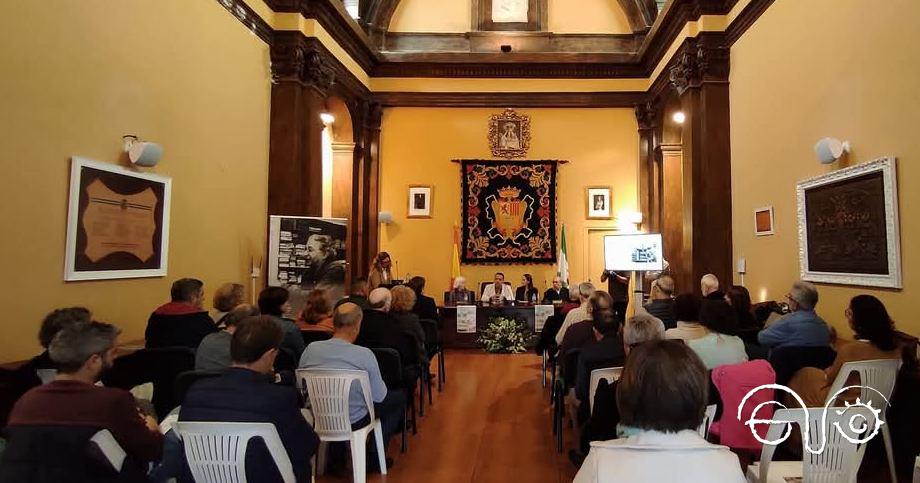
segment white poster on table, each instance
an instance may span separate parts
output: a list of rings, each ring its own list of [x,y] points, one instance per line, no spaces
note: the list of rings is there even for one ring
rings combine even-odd
[[[464,305],[462,306],[457,306],[457,333],[476,333],[476,305]]]
[[[554,315],[554,305],[534,305],[535,325],[535,332],[541,332],[547,320],[550,316]]]

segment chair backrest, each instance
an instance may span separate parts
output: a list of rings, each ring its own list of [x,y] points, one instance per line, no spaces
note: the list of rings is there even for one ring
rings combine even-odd
[[[204,379],[219,377],[225,373],[225,370],[194,370],[183,372],[177,375],[174,386],[175,388],[176,399],[179,405],[183,403],[186,394],[193,384],[198,381]],[[161,414],[161,418],[166,416]]]
[[[0,483],[19,483],[25,481],[105,482],[118,480],[118,474],[124,466],[125,454],[109,432],[93,426],[49,425],[11,425],[4,430],[8,442],[6,447],[0,455]],[[102,448],[106,442],[115,444]]]
[[[859,444],[847,440],[842,432],[857,441],[865,438],[874,432],[877,421],[869,408],[860,406],[853,406],[848,408],[841,407],[797,409],[779,409],[775,411],[765,439],[774,442],[782,440],[792,424],[798,424],[802,430],[803,481],[810,483],[854,483],[866,448],[866,443]],[[760,466],[760,482],[766,482],[776,445],[772,444],[764,444],[762,452]],[[864,425],[865,432],[857,434],[849,430],[853,421],[857,427]],[[807,427],[808,433],[807,440],[804,433]]]
[[[577,374],[578,362],[581,353],[581,349],[570,349],[563,354],[561,361],[561,374],[566,389],[574,386]]]
[[[252,438],[261,438],[272,457],[285,483],[295,483],[295,478],[292,465],[274,425],[270,423],[204,422],[185,422],[181,421],[176,424],[176,429],[183,443],[187,462],[196,483],[247,483],[245,463],[248,444]]]
[[[280,347],[277,353],[274,364],[274,369],[279,372],[284,371],[293,371],[298,367],[299,361],[299,357],[295,356],[291,350],[284,347]]]
[[[441,341],[440,333],[439,331],[437,322],[429,319],[420,319],[420,324],[424,332],[426,345],[431,346],[438,345]]]
[[[826,404],[833,404],[832,398],[844,387],[849,376],[854,372],[858,374],[860,379],[859,385],[863,386],[860,390],[859,398],[864,403],[871,402],[873,407],[877,409],[883,409],[882,416],[884,415],[891,397],[902,361],[898,359],[881,359],[877,360],[857,361],[844,363],[829,391]]]
[[[398,389],[404,386],[403,380],[402,363],[397,350],[390,348],[371,348],[379,367],[383,381],[389,389]]]
[[[793,347],[783,347],[772,350],[769,356],[769,361],[776,374],[776,384],[786,385],[797,371],[804,367],[814,367],[820,369],[826,369],[832,365],[836,357],[836,353],[832,348],[827,346],[805,347],[791,346]]]
[[[103,385],[110,387],[116,387],[128,390],[136,386],[149,382],[154,384],[153,404],[157,413],[161,417],[169,412],[179,404],[175,392],[175,379],[180,373],[193,370],[195,365],[195,350],[185,347],[167,347],[161,348],[143,349],[116,359],[111,370],[103,376]]]
[[[723,412],[719,422],[720,443],[731,448],[740,449],[760,450],[762,445],[753,435],[749,427],[745,426],[743,422],[749,420],[754,410],[760,406],[756,416],[760,419],[769,419],[773,412],[774,406],[770,404],[759,405],[773,399],[773,391],[763,390],[757,392],[749,398],[742,409],[742,416],[740,421],[737,417],[737,409],[746,395],[757,387],[775,382],[775,373],[767,360],[755,360],[747,362],[717,367],[712,371],[711,378],[719,393],[724,408],[733,408]],[[762,425],[755,428],[762,437],[765,433],[767,428]]]
[[[606,380],[611,384],[614,382],[619,380],[623,369],[622,367],[613,367],[609,368],[601,368],[592,370],[590,375],[589,396],[589,403],[590,413],[593,414],[595,394],[596,394],[597,388],[601,380]]]
[[[706,407],[704,418],[697,431],[704,439],[708,439],[709,430],[714,420],[716,413],[717,409],[717,405],[711,404]]]
[[[304,342],[306,346],[309,346],[312,342],[328,340],[332,337],[332,334],[328,332],[320,330],[301,330],[300,332]]]
[[[326,440],[345,439],[349,437],[352,432],[352,426],[350,418],[350,393],[353,383],[358,382],[368,411],[370,421],[373,422],[375,418],[369,380],[367,372],[356,370],[306,369],[297,369],[296,374],[298,387],[305,391],[314,417],[314,429],[319,436]]]

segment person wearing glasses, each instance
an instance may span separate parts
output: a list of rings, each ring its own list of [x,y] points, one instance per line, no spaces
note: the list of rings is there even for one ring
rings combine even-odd
[[[773,349],[781,347],[810,347],[829,346],[831,339],[830,330],[827,323],[816,313],[815,308],[818,302],[818,292],[815,286],[809,282],[797,281],[786,296],[787,302],[792,312],[784,316],[765,329],[758,333],[758,341],[761,346]]]

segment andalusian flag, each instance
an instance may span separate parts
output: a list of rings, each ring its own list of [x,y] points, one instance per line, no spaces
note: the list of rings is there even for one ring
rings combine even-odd
[[[452,289],[454,280],[461,275],[460,268],[460,258],[459,254],[460,238],[458,226],[454,225],[453,228],[453,248],[452,252],[451,275],[451,284],[450,289]]]
[[[564,286],[568,286],[569,282],[569,271],[567,255],[567,250],[565,232],[565,228],[563,224],[561,234],[561,241],[557,267],[557,274],[561,279]]]

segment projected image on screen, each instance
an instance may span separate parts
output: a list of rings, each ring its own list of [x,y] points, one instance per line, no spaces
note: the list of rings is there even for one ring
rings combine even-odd
[[[654,271],[663,269],[662,240],[660,234],[636,234],[634,235],[609,235],[604,237],[605,269],[619,271]]]

